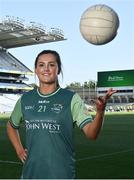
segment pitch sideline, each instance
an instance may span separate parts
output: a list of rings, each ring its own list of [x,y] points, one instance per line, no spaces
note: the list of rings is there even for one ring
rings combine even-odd
[[[76,160],[77,162],[86,160],[95,159],[103,157],[112,156],[110,155],[115,155],[123,153],[125,153],[129,152],[134,151],[134,148],[131,148],[131,149],[120,151],[119,151],[112,153],[105,154],[93,156],[89,157],[90,156],[83,158],[81,158]]]

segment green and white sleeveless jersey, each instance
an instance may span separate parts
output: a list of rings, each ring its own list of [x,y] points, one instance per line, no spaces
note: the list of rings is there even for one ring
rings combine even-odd
[[[71,179],[75,178],[74,140],[73,128],[75,123],[81,128],[86,124],[92,121],[92,117],[88,114],[85,108],[84,104],[79,95],[66,89],[58,88],[54,93],[46,95],[42,95],[37,89],[30,91],[22,96],[18,101],[11,115],[10,124],[15,128],[19,128],[21,121],[25,121],[26,133],[26,147],[28,151],[28,156],[23,168],[22,174],[22,178],[29,179]]]

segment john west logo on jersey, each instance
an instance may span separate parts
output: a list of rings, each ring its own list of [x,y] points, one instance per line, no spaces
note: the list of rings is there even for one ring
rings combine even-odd
[[[60,133],[60,126],[62,125],[58,124],[57,123],[55,120],[30,120],[32,121],[25,120],[26,128],[26,130],[46,130],[50,132],[51,133]]]

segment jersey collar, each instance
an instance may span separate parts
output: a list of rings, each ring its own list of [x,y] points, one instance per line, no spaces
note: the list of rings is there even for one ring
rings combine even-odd
[[[42,97],[49,97],[55,95],[61,88],[62,87],[58,87],[58,89],[57,89],[52,93],[44,95],[45,94],[40,93],[39,88],[37,88],[37,94]]]

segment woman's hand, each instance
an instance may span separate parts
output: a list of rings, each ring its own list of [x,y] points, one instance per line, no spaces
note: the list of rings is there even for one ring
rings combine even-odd
[[[27,156],[27,149],[25,149],[22,147],[18,149],[17,148],[16,152],[19,158],[22,162],[23,163],[25,163]]]
[[[96,99],[96,107],[98,112],[102,112],[105,111],[105,108],[108,100],[113,94],[117,92],[117,90],[113,90],[111,87],[107,92],[105,96],[101,97],[98,97],[97,101]]]

